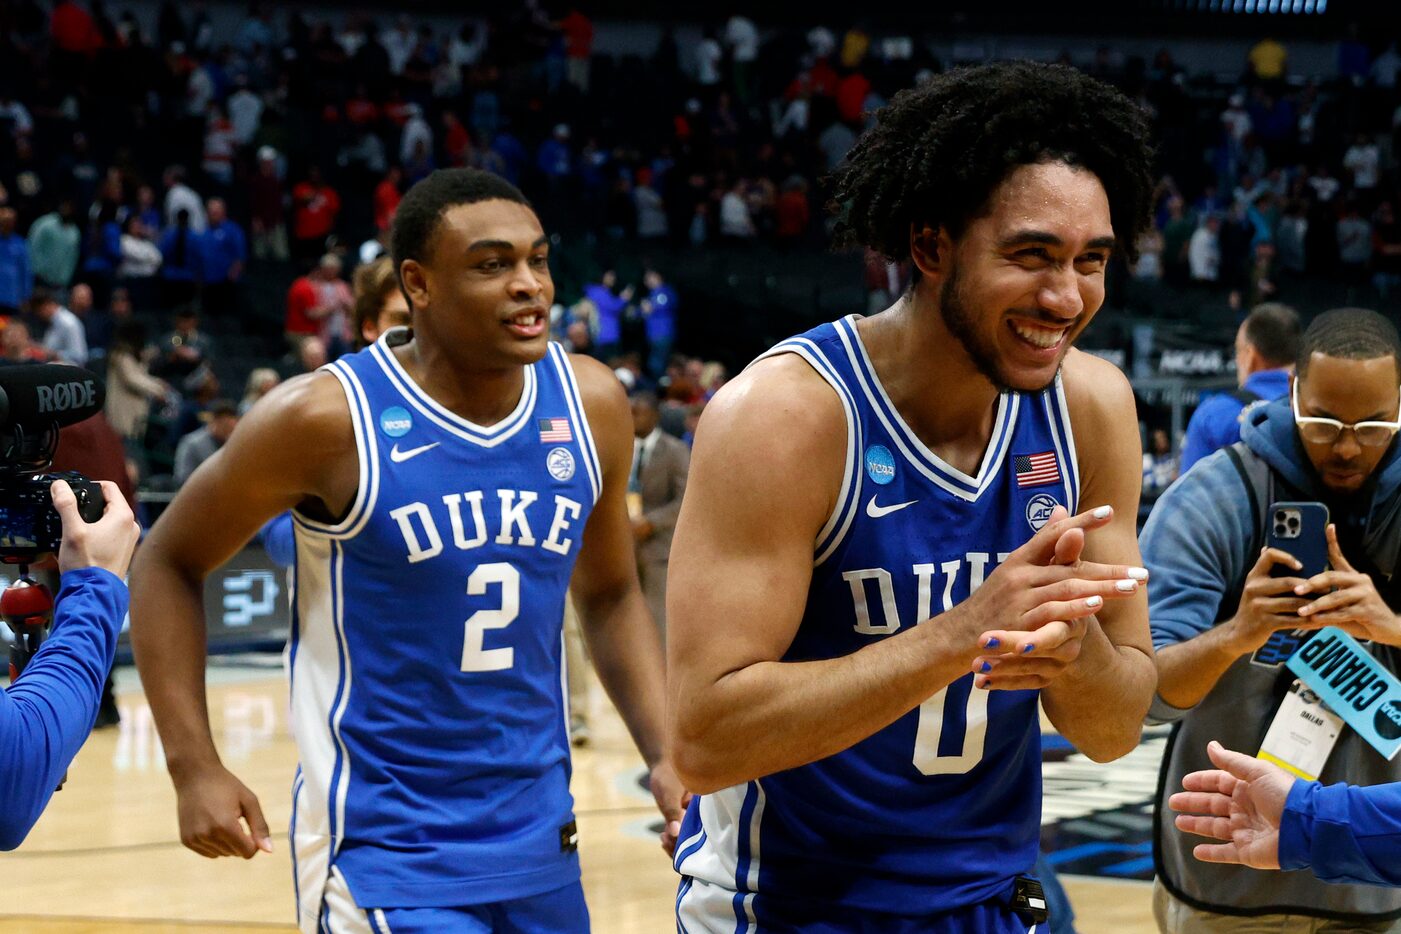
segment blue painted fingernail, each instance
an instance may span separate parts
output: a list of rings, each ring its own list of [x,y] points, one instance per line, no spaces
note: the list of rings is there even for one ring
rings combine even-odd
[[[995,637],[989,637],[984,644],[986,648],[996,648],[1000,646],[1000,640]]]
[[[992,667],[989,662],[985,661],[982,665],[980,669],[982,673],[987,673],[991,671]]]
[[[1035,644],[1027,644],[1023,649],[1023,654],[1028,654],[1035,650]]]

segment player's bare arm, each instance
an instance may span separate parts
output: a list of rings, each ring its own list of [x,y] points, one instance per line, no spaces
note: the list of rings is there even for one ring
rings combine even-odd
[[[180,797],[181,834],[184,844],[204,856],[237,855],[248,857],[271,844],[255,796],[222,767],[212,739],[205,702],[205,625],[202,596],[205,577],[235,554],[269,518],[297,505],[330,518],[343,511],[356,493],[358,470],[348,404],[336,379],[328,374],[316,374],[282,383],[249,412],[224,447],[196,471],[158,521],[131,566],[132,641],[138,667],[165,750],[168,768]],[[238,825],[240,813],[247,819],[251,836]]]
[[[707,792],[833,755],[874,734],[965,673],[980,650],[978,636],[1035,611],[1042,603],[1113,598],[1126,567],[1046,567],[1057,540],[1071,527],[1087,528],[1103,521],[1088,515],[1051,524],[993,575],[979,592],[929,625],[917,625],[841,658],[780,662],[799,628],[811,579],[814,541],[836,502],[844,466],[846,429],[837,395],[800,358],[782,356],[758,363],[724,388],[707,408],[698,431],[688,488],[674,539],[668,592],[669,720],[678,769],[692,791]]]
[[[1143,717],[1151,702],[1157,681],[1149,632],[1146,587],[1123,599],[1107,601],[1094,615],[1084,620],[1085,630],[1078,657],[1042,691],[1043,706],[1055,727],[1090,758],[1105,762],[1130,752],[1138,742]],[[1086,507],[1111,506],[1113,519],[1084,538],[1083,561],[1142,566],[1136,533],[1136,518],[1141,486],[1141,450],[1131,386],[1118,368],[1091,355],[1072,350],[1063,367],[1063,380],[1074,434],[1081,442],[1078,447],[1082,502]]]
[[[590,357],[571,356],[589,423],[597,446],[603,474],[599,499],[586,525],[570,588],[594,666],[652,774],[652,789],[667,822],[662,843],[670,851],[679,828],[684,792],[665,753],[664,710],[665,661],[655,626],[648,611],[637,577],[632,527],[627,513],[625,497],[633,450],[632,413],[619,381],[607,367]]]

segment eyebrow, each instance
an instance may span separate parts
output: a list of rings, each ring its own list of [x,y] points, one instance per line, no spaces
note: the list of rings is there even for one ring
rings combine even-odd
[[[514,244],[508,241],[500,240],[482,240],[471,243],[468,247],[468,252],[487,249],[515,250]],[[530,245],[530,249],[536,249],[548,242],[548,236],[542,236]]]
[[[1348,424],[1357,424],[1362,422],[1377,421],[1384,421],[1389,422],[1393,420],[1386,412],[1380,412],[1369,415],[1354,422],[1349,423],[1344,420],[1333,413],[1320,408],[1315,408],[1315,415],[1306,417],[1320,417],[1330,419]]]
[[[1023,229],[1015,232],[1003,238],[999,243],[999,248],[1006,249],[1020,244],[1037,243],[1052,246],[1064,246],[1064,240],[1052,233],[1030,229]],[[1114,236],[1102,236],[1090,240],[1087,245],[1087,249],[1113,249],[1117,242]]]

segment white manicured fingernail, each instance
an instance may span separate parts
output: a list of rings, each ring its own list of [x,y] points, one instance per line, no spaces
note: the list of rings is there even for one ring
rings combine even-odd
[[[1095,595],[1087,598],[1086,603],[1087,606],[1093,608],[1099,607],[1103,602],[1102,597]]]
[[[1091,514],[1096,519],[1101,519],[1109,517],[1112,513],[1112,507],[1106,505],[1094,509]]]
[[[1132,579],[1118,580],[1115,585],[1117,590],[1124,593],[1133,593],[1137,588],[1138,582]]]
[[[1127,572],[1128,577],[1137,581],[1144,581],[1148,579],[1148,573],[1147,569],[1138,567],[1130,567]]]

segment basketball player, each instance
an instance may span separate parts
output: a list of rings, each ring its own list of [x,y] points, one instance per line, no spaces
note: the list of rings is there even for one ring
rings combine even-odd
[[[873,318],[848,317],[778,345],[718,394],[703,417],[675,541],[669,599],[669,715],[678,772],[694,792],[677,849],[679,929],[686,931],[1027,932],[1045,905],[1027,874],[1036,858],[1040,812],[1039,698],[1056,729],[1097,762],[1134,749],[1155,685],[1135,530],[1141,454],[1131,389],[1117,368],[1070,348],[1102,303],[1110,253],[1129,249],[1146,220],[1150,186],[1147,128],[1138,109],[1120,94],[1071,69],[1006,62],[944,75],[895,97],[836,174],[841,239],[914,264],[917,280],[895,305]]]
[[[296,604],[288,653],[293,727],[300,753],[290,830],[302,931],[587,931],[572,811],[566,705],[562,696],[561,623],[570,578],[598,670],[652,771],[652,789],[669,822],[680,817],[681,789],[662,757],[662,655],[639,588],[624,500],[632,450],[630,412],[619,383],[601,363],[566,355],[545,336],[553,294],[545,235],[521,192],[497,176],[472,170],[436,171],[407,194],[395,219],[393,253],[415,326],[278,388],[252,410],[226,446],[191,478],[153,529],[133,574],[133,645],[178,795],[182,841],[202,856],[251,855],[272,845],[257,799],[218,759],[204,704],[202,582],[274,514],[292,508],[296,525]]]

